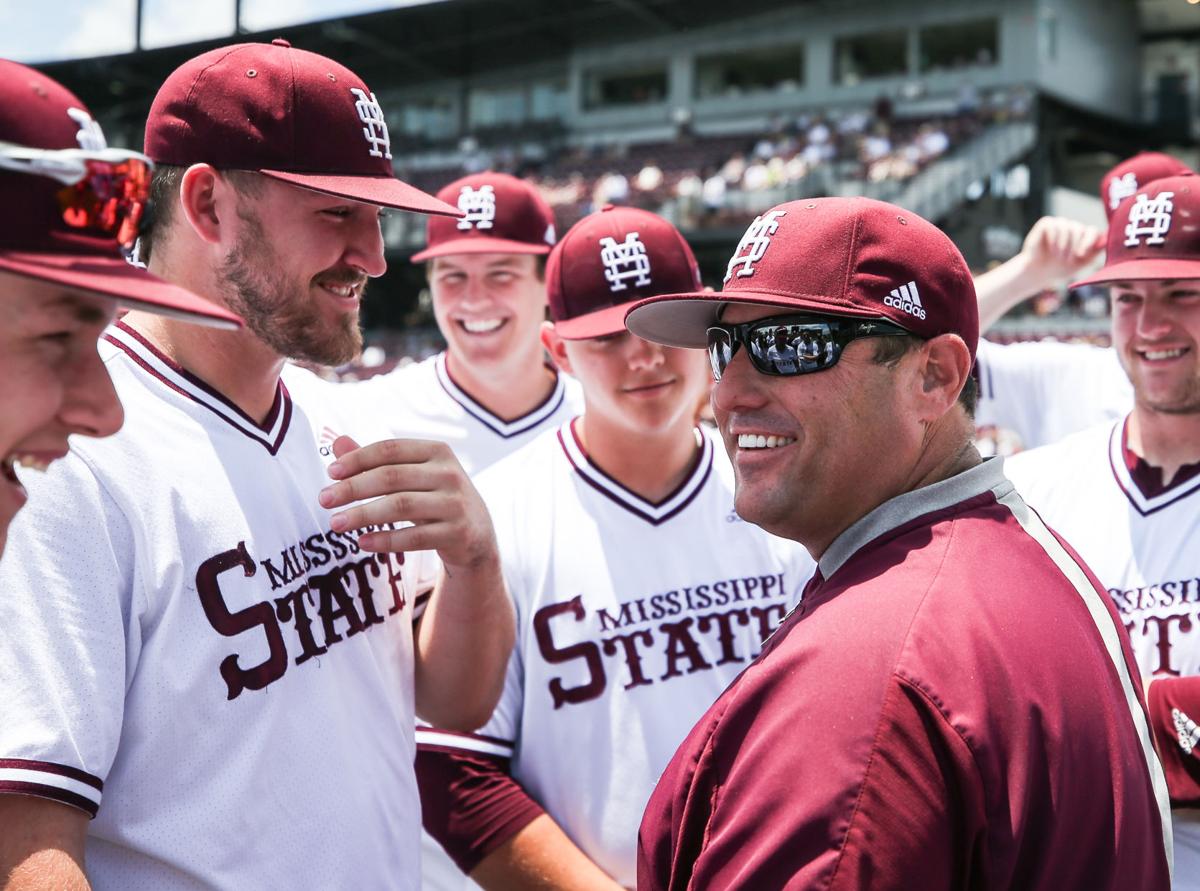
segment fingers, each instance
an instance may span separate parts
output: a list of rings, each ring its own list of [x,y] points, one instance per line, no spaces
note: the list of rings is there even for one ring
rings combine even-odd
[[[399,529],[374,531],[360,535],[357,540],[359,547],[366,551],[377,553],[390,553],[428,551],[442,552],[454,537],[460,534],[458,525],[449,523],[433,523],[417,526],[410,526]]]
[[[454,459],[448,446],[440,442],[410,439],[390,439],[358,447],[350,437],[343,436],[334,442],[336,461],[329,466],[328,473],[332,479],[344,479],[367,470],[387,465],[417,464],[440,458]],[[339,443],[343,445],[344,451],[338,452]]]
[[[332,443],[332,448],[335,458],[340,458],[349,452],[359,448],[358,444],[353,438],[347,435],[341,435]]]
[[[379,526],[404,522],[423,523],[441,521],[457,517],[461,512],[454,499],[441,492],[423,492],[405,491],[386,495],[363,504],[358,504],[331,517],[331,528],[338,532],[370,526]]]
[[[396,493],[406,493],[431,492],[444,490],[456,494],[461,491],[462,472],[456,466],[431,461],[415,464],[389,464],[364,470],[322,489],[318,497],[319,504],[328,509],[336,508],[361,500]]]

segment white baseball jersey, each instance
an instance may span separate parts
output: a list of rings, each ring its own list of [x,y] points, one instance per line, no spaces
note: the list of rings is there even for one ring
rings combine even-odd
[[[469,475],[482,470],[536,438],[540,433],[557,427],[583,410],[582,388],[574,378],[555,372],[556,382],[549,396],[538,406],[521,417],[505,421],[467,394],[453,379],[447,367],[445,352],[418,363],[413,363],[363,381],[341,383],[337,385],[347,411],[359,411],[387,427],[388,436],[439,440],[448,443]],[[432,838],[422,833],[422,887],[429,891],[462,891],[479,887],[467,879]],[[323,387],[325,383],[309,372],[296,366],[286,366],[282,377],[293,393],[302,394],[311,386]],[[417,613],[425,606],[420,601]]]
[[[473,736],[418,729],[418,745],[510,757],[512,775],[592,860],[624,886],[634,887],[637,829],[655,782],[686,733],[726,686],[759,652],[760,644],[796,602],[815,565],[800,545],[767,534],[734,514],[732,469],[721,443],[702,433],[700,459],[677,491],[654,505],[619,485],[589,460],[568,422],[492,468],[477,480],[495,523],[504,570],[517,614],[517,640],[501,701],[490,722]]]
[[[977,352],[977,371],[979,379],[979,398],[974,420],[978,427],[996,426],[1016,433],[1023,448],[1030,449],[1055,442],[1072,433],[1125,416],[1134,404],[1132,387],[1114,349],[1081,344],[1042,341],[1002,345],[980,339]]]
[[[95,889],[418,888],[420,802],[415,782],[412,603],[437,571],[433,554],[375,555],[358,549],[355,534],[335,533],[316,495],[326,485],[331,441],[343,431],[367,442],[379,438],[369,427],[345,425],[332,384],[322,402],[315,387],[300,402],[281,383],[269,418],[261,425],[157,351],[134,330],[118,323],[99,346],[126,411],[125,427],[111,439],[76,439],[72,454],[29,481],[30,503],[14,522],[0,575],[0,792],[24,792],[70,804],[94,816],[88,826],[85,868]]]
[[[582,390],[575,379],[557,373],[554,389],[542,404],[521,417],[505,421],[475,400],[457,385],[448,371],[445,352],[421,362],[408,365],[363,381],[340,383],[340,394],[351,406],[367,412],[395,437],[439,440],[449,444],[465,470],[473,475],[532,440],[542,431],[555,428],[583,410]],[[284,383],[296,393],[300,393],[315,377],[300,367],[288,366],[283,373]]]
[[[1182,471],[1170,487],[1163,487],[1157,473],[1126,450],[1124,420],[1072,435],[1055,445],[1023,453],[1007,460],[1004,469],[1028,503],[1076,550],[1108,590],[1124,620],[1144,678],[1200,675],[1200,466]],[[1175,843],[1174,889],[1200,889],[1200,809],[1173,810]]]

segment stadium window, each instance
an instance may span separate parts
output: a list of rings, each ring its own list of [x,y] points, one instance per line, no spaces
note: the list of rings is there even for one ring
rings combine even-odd
[[[999,22],[995,19],[984,19],[928,26],[919,30],[920,64],[921,73],[958,70],[970,67],[992,66],[998,62]]]
[[[567,118],[570,108],[570,94],[565,80],[536,82],[530,86],[530,119],[536,121],[558,121]]]
[[[468,100],[468,116],[469,126],[473,128],[486,128],[518,124],[528,119],[528,101],[526,91],[523,86],[503,88],[472,88]]]
[[[589,110],[623,106],[654,104],[665,101],[667,93],[667,69],[664,65],[625,68],[619,71],[609,70],[587,72],[584,81],[584,107]]]
[[[907,33],[903,28],[836,38],[834,50],[834,80],[841,85],[853,85],[863,80],[893,76],[902,76],[908,73],[907,50]]]
[[[702,56],[697,59],[695,73],[695,98],[704,99],[798,89],[803,83],[804,52],[801,45],[784,46]]]
[[[408,135],[436,140],[454,137],[458,131],[458,125],[453,104],[447,98],[430,97],[408,101],[401,108],[401,131]]]

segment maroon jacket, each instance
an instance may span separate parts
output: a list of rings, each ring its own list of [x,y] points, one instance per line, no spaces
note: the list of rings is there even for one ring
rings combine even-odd
[[[1152,751],[1141,686],[1126,635],[1107,596],[1078,559],[1018,497],[995,460],[888,502],[844,532],[826,552],[800,606],[694,728],[664,773],[644,815],[639,842],[639,891],[747,889],[1044,889],[1050,891],[1169,888],[1169,810],[1161,768]]]

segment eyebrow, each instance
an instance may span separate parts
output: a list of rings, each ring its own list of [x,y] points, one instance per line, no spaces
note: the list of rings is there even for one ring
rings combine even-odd
[[[86,325],[90,325],[106,323],[108,319],[108,314],[96,306],[93,302],[83,299],[71,293],[63,293],[43,304],[43,308],[51,311],[60,310],[70,313],[79,322]]]

